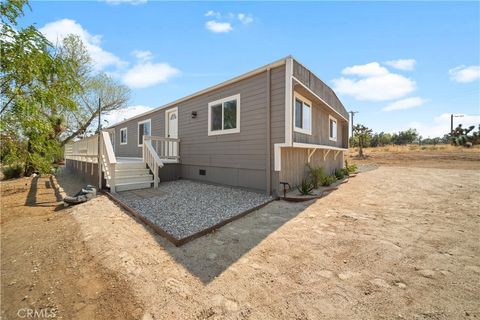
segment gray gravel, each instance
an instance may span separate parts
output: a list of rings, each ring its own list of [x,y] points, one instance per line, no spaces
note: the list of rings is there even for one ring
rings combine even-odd
[[[248,210],[272,200],[272,197],[259,193],[231,187],[206,184],[187,180],[178,180],[170,182],[162,182],[158,188],[158,196],[154,196],[143,199],[128,199],[119,194],[119,198],[132,208],[157,225],[172,236],[179,240],[203,230]]]

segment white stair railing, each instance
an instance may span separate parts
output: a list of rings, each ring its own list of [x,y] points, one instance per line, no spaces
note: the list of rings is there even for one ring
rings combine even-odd
[[[115,166],[117,162],[116,158],[111,141],[110,136],[108,132],[102,131],[100,140],[101,144],[101,156],[100,158],[103,171],[111,192],[115,193]]]
[[[163,163],[159,156],[155,150],[152,145],[152,136],[143,136],[143,153],[142,151],[143,160],[147,165],[153,173],[154,184],[154,188],[157,188],[160,181],[159,176],[159,168],[163,167]]]
[[[180,139],[172,138],[168,138],[156,136],[148,136],[154,149],[160,158],[161,159],[176,160],[177,162],[180,158],[179,152],[180,148]]]

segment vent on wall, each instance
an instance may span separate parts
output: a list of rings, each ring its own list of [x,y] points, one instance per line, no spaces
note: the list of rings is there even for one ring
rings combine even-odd
[[[206,170],[204,169],[199,169],[199,175],[205,176],[206,174]]]

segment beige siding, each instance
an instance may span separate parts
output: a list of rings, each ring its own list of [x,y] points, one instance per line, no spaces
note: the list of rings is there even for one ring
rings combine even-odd
[[[180,153],[182,168],[181,173],[183,177],[233,185],[243,186],[256,189],[264,189],[266,185],[266,145],[267,75],[267,71],[243,80],[193,98],[171,107],[178,107],[178,135],[181,140],[180,147]],[[117,156],[141,157],[141,149],[137,142],[137,123],[146,119],[151,119],[152,135],[165,136],[165,109],[161,109],[146,116],[134,119],[115,127],[115,148]],[[240,132],[224,135],[208,136],[208,103],[223,98],[240,93]],[[284,65],[271,70],[271,122],[272,156],[273,154],[273,143],[284,142],[284,111],[285,95],[284,91],[285,79]],[[128,145],[119,145],[120,130],[123,126],[128,128]],[[207,176],[199,176],[199,169],[206,169]],[[193,111],[197,111],[197,116],[194,120],[191,115]]]
[[[297,85],[294,90],[311,101],[313,105],[312,112],[312,134],[310,135],[294,131],[293,136],[293,142],[325,145],[343,148],[348,148],[348,122],[343,119],[329,108],[323,103],[312,95],[301,86]],[[329,139],[329,116],[334,117],[337,121],[337,139],[334,141]]]

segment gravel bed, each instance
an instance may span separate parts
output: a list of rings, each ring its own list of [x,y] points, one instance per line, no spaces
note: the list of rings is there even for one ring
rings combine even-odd
[[[172,236],[179,240],[208,228],[262,204],[272,200],[272,197],[260,193],[224,186],[213,185],[186,180],[179,180],[168,182],[162,182],[158,188],[158,195],[139,200],[127,199],[119,195],[120,199],[133,209],[157,225]]]

